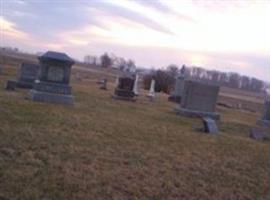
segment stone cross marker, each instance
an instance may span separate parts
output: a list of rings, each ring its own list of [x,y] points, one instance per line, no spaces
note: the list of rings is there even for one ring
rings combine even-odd
[[[34,89],[30,91],[29,95],[31,100],[52,103],[64,104],[69,105],[74,105],[74,99],[71,93],[71,88],[69,85],[71,70],[71,66],[75,63],[69,56],[64,53],[49,51],[39,57],[40,65],[40,70],[39,74],[38,81],[36,81],[34,85]]]
[[[216,120],[219,120],[220,116],[220,115],[215,112],[216,105],[219,91],[219,86],[211,85],[194,81],[186,81],[185,84],[184,90],[183,97],[181,101],[181,105],[177,109],[176,107],[176,112],[185,116],[192,117],[209,117]]]

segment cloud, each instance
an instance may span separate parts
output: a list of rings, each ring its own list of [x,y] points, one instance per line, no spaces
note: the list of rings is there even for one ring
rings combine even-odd
[[[16,24],[12,22],[7,20],[2,16],[0,16],[0,21],[1,35],[3,35],[5,37],[17,39],[21,39],[21,40],[29,38],[29,35],[26,33],[18,29]]]
[[[26,1],[22,0],[13,0],[13,4],[14,3],[21,5],[26,5],[27,4]]]
[[[14,0],[3,3],[4,16],[0,18],[2,36],[5,44],[38,51],[50,49],[65,51],[81,58],[87,53],[100,54],[106,51],[122,56],[136,60],[139,65],[161,67],[171,63],[193,65],[199,65],[213,69],[232,71],[236,71],[242,74],[247,74],[270,79],[266,74],[270,74],[269,61],[266,57],[270,55],[270,28],[267,23],[270,16],[270,3],[266,1],[220,1],[156,0],[137,0],[129,1],[125,0],[75,1],[33,1]]]
[[[169,29],[162,24],[155,20],[149,17],[142,14],[143,13],[138,13],[138,10],[131,8],[123,6],[120,5],[122,4],[116,4],[118,3],[112,1],[112,3],[111,3],[93,2],[89,7],[89,11],[91,12],[94,8],[100,10],[100,13],[103,17],[104,15],[109,16],[119,16],[127,19],[136,23],[140,23],[140,24],[149,28],[152,28],[153,30],[163,32],[167,34],[173,34]],[[142,8],[145,8],[151,10],[149,11],[153,10],[142,6]],[[135,3],[135,5],[139,5],[140,6],[139,4]]]
[[[35,17],[35,15],[31,13],[17,10],[14,10],[12,13],[13,16],[16,17],[21,17],[19,18],[23,17],[24,18]]]
[[[138,3],[142,4],[144,6],[152,8],[159,12],[163,13],[164,14],[177,17],[178,20],[182,21],[186,21],[194,23],[197,23],[197,19],[196,21],[191,15],[187,15],[180,12],[175,12],[175,10],[171,8],[167,5],[158,0],[146,0],[148,1],[142,0],[133,0],[136,1]]]

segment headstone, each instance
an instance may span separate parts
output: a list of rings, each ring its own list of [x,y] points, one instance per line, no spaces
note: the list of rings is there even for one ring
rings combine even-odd
[[[38,79],[34,85],[34,89],[30,91],[29,95],[31,100],[36,101],[61,104],[72,105],[74,104],[74,99],[71,93],[71,88],[69,85],[71,70],[71,66],[75,63],[69,56],[64,53],[49,51],[39,57],[40,65],[40,70]]]
[[[134,85],[135,81],[134,77],[131,75],[125,75],[116,79],[118,80],[116,81],[117,85],[114,92],[113,98],[117,99],[126,100],[131,100],[131,101],[135,100],[135,94],[133,90]]]
[[[107,90],[107,80],[105,77],[100,84],[101,84],[100,89],[105,90]]]
[[[219,86],[202,83],[194,81],[186,81],[185,84],[183,96],[181,103],[178,108],[175,109],[176,112],[182,115],[189,117],[209,117],[213,119],[217,120],[221,119],[219,114],[215,112],[216,105],[219,91]]]
[[[213,134],[213,135],[217,135],[218,133],[218,128],[215,120],[212,119],[208,117],[205,117],[201,120],[203,120],[204,129],[202,130],[206,133]]]
[[[270,100],[269,100],[265,102],[263,114],[261,118],[261,120],[260,118],[257,122],[258,125],[266,127],[270,127]]]
[[[77,82],[81,82],[82,80],[82,78],[79,72],[78,71],[75,75],[75,79]]]
[[[138,87],[139,77],[138,72],[135,77],[135,83],[134,84],[133,91],[136,97],[137,96],[139,95],[138,91]]]
[[[115,88],[117,88],[119,84],[119,77],[117,75],[115,83]]]
[[[17,85],[17,81],[13,80],[8,80],[6,86],[6,90],[9,90],[14,91],[15,90]]]
[[[252,128],[250,132],[249,137],[256,140],[261,140],[266,139],[266,134],[263,129],[256,128]]]
[[[185,77],[186,69],[185,65],[183,65],[180,71],[180,75],[178,76],[176,80],[174,89],[171,93],[168,99],[170,101],[174,102],[181,103],[181,99],[184,89]]]
[[[147,95],[152,102],[155,98],[155,80],[153,79],[152,78],[151,83],[148,95]]]
[[[14,87],[14,90],[16,87],[21,88],[26,88],[30,89],[33,88],[34,82],[37,79],[39,70],[39,66],[35,64],[26,63],[22,63],[18,74],[18,79],[16,80],[8,80],[6,88],[8,90]]]

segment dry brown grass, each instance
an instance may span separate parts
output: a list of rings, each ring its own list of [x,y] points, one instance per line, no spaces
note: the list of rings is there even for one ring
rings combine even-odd
[[[156,102],[151,103],[142,95],[136,103],[113,100],[110,96],[113,90],[113,82],[109,86],[109,91],[101,91],[92,79],[96,75],[92,74],[89,79],[85,79],[80,82],[72,81],[73,89],[76,100],[76,107],[70,107],[32,102],[25,99],[27,92],[22,90],[15,92],[7,92],[1,87],[0,94],[0,199],[93,199],[97,200],[124,199],[147,199],[151,200],[166,199],[235,199],[265,200],[270,199],[270,141],[261,142],[248,139],[248,131],[255,123],[258,115],[253,113],[236,111],[219,108],[223,118],[220,123],[221,134],[217,137],[199,133],[192,128],[200,126],[200,121],[177,116],[172,111],[175,105],[167,101],[167,95],[159,94]],[[15,71],[9,68],[0,77],[0,83],[3,87],[5,82]]]

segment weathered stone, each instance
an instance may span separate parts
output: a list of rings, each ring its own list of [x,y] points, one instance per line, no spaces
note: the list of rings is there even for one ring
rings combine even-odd
[[[184,89],[184,86],[185,78],[180,76],[180,77],[177,78],[176,81],[174,90],[173,90],[168,99],[170,101],[178,103],[181,103],[181,100]]]
[[[29,82],[33,83],[37,78],[38,76],[39,66],[35,64],[33,64],[23,63],[21,66],[19,74],[19,82]]]
[[[133,86],[133,91],[136,97],[137,96],[139,95],[138,87],[139,83],[139,74],[137,73],[135,77],[134,88]]]
[[[74,104],[74,97],[71,95],[64,95],[53,93],[42,92],[35,90],[30,90],[29,95],[30,99],[34,101],[42,102],[53,103],[59,104],[72,105]]]
[[[270,100],[265,102],[264,111],[262,119],[266,120],[270,120]]]
[[[114,93],[113,98],[118,99],[125,100],[129,100],[133,101],[135,96],[135,94],[133,90],[134,85],[135,81],[134,77],[129,75],[125,75],[127,76],[119,77],[117,83],[117,87],[115,89]]]
[[[71,94],[71,87],[69,86],[71,67],[75,62],[69,57],[66,54],[57,52],[49,51],[43,55],[39,57],[40,65],[41,65],[40,70],[39,76],[37,82],[35,80],[34,89],[29,92],[29,96],[31,100],[52,103],[64,104],[69,105],[74,105],[74,98]]]
[[[154,101],[155,99],[155,80],[153,79],[152,78],[151,83],[148,95],[146,96],[148,97],[150,101]]]
[[[9,80],[7,83],[7,87],[5,88],[11,88],[8,86],[13,86],[21,88],[27,88],[29,89],[33,88],[34,82],[37,78],[38,76],[39,66],[35,64],[26,63],[22,63],[20,67],[20,69],[18,75],[18,79],[16,80]]]
[[[105,77],[101,83],[100,89],[105,90],[107,90],[107,80]]]
[[[208,117],[204,117],[203,120],[204,130],[203,128],[204,132],[209,133],[215,135],[219,134],[218,133],[218,128],[216,122],[216,121],[211,118]]]
[[[211,85],[194,81],[186,81],[185,84],[183,96],[181,102],[181,107],[179,104],[179,107],[175,109],[177,113],[189,117],[209,117],[213,119],[217,120],[221,119],[219,114],[215,112],[216,105],[219,91],[219,86]]]
[[[270,127],[270,120],[263,120],[261,119],[257,121],[257,125],[265,127]]]
[[[185,75],[185,71],[186,71],[185,65],[183,65],[180,71],[181,72],[179,76],[176,80],[174,89],[171,93],[168,99],[170,101],[178,103],[181,103],[181,99],[184,91]]]
[[[266,139],[266,134],[264,130],[262,129],[256,128],[252,128],[250,132],[250,133],[249,137],[256,140],[261,140]]]
[[[260,118],[257,122],[258,125],[266,127],[270,127],[270,101],[266,101],[264,107],[263,116],[262,114],[261,120]]]
[[[17,81],[13,80],[8,80],[6,86],[6,90],[10,90],[14,91],[16,89]]]
[[[34,89],[38,91],[43,92],[53,93],[67,95],[71,95],[71,86],[57,83],[45,82],[38,82],[34,84]]]

